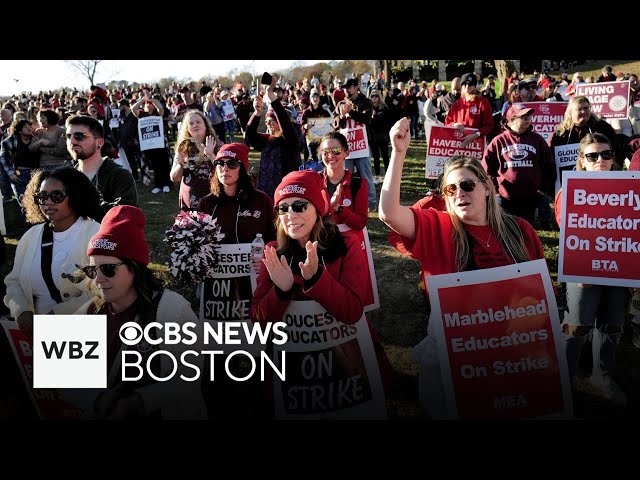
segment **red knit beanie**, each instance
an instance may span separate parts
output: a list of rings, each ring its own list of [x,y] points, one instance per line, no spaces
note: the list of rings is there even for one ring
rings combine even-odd
[[[242,162],[247,172],[249,171],[249,148],[246,144],[242,143],[230,143],[222,146],[219,150],[216,156],[216,160],[220,159],[231,158],[238,160]]]
[[[145,216],[141,209],[127,205],[112,207],[103,219],[99,230],[90,240],[87,252],[87,256],[100,255],[111,256],[135,261],[146,265],[150,262],[149,249],[145,238],[144,229],[146,222]]]
[[[317,172],[310,170],[295,171],[286,175],[276,189],[274,196],[274,204],[277,206],[281,200],[291,197],[299,197],[310,201],[321,216],[326,215],[329,209],[329,197],[322,176]]]

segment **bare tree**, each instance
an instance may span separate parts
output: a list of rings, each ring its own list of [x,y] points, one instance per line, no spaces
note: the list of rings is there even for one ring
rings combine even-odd
[[[65,60],[65,64],[66,63],[74,68],[80,72],[83,76],[89,80],[90,85],[94,85],[94,80],[96,72],[97,66],[104,60]]]

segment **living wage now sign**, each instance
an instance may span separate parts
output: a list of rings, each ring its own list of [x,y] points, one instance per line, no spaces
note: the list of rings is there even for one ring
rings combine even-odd
[[[581,172],[564,172],[562,182],[562,215],[560,225],[560,246],[558,270],[558,281],[617,286],[640,287],[640,172],[625,171],[621,172]]]
[[[472,419],[518,419],[548,417],[563,417],[571,415],[571,392],[559,318],[554,292],[545,259],[540,259],[501,267],[428,277],[428,288],[432,310],[428,328],[434,335],[442,379],[447,418]]]

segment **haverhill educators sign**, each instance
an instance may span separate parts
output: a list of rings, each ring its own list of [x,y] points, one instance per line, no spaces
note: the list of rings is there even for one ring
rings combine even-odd
[[[562,183],[560,245],[558,275],[559,281],[617,286],[640,287],[640,185],[638,172],[564,172]]]
[[[472,141],[465,147],[461,146],[462,140],[467,136],[477,131],[476,129],[466,128],[461,134],[456,127],[445,127],[433,125],[429,129],[427,137],[427,147],[425,177],[433,180],[443,173],[445,164],[452,156],[461,155],[481,160],[486,146],[485,137],[481,137]]]

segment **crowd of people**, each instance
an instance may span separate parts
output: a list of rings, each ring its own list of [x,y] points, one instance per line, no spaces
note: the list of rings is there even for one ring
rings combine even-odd
[[[164,418],[212,418],[221,415],[220,408],[233,410],[235,399],[220,394],[220,385],[163,385],[146,378],[124,389],[118,377],[119,328],[126,322],[201,322],[186,298],[166,288],[148,267],[150,254],[144,231],[146,217],[138,205],[138,189],[148,185],[152,194],[168,193],[179,182],[179,210],[203,212],[217,218],[226,244],[248,244],[260,233],[267,244],[263,256],[254,266],[259,273],[250,311],[251,320],[262,323],[281,321],[293,301],[312,302],[342,325],[351,326],[363,318],[367,285],[363,280],[367,257],[353,231],[363,231],[373,211],[391,229],[390,244],[419,261],[422,277],[496,267],[545,258],[540,239],[533,226],[537,213],[546,228],[555,227],[549,203],[553,197],[559,225],[561,195],[557,191],[553,147],[579,143],[576,171],[619,170],[632,155],[640,88],[636,75],[615,75],[606,66],[599,81],[631,80],[628,122],[613,123],[592,113],[589,99],[572,91],[582,76],[551,78],[547,72],[510,76],[500,92],[496,91],[495,77],[469,72],[452,80],[450,89],[436,82],[360,82],[354,77],[324,86],[316,77],[289,85],[275,76],[258,91],[214,85],[172,85],[166,92],[144,85],[137,91],[92,86],[87,98],[80,91],[18,96],[2,106],[0,185],[6,201],[17,201],[30,228],[19,241],[11,272],[5,279],[4,305],[23,333],[32,336],[34,314],[98,313],[107,315],[109,388],[96,399],[93,414],[99,418],[130,418],[143,415]],[[626,397],[614,380],[615,358],[630,294],[629,288],[567,283],[562,326],[570,378],[576,378],[579,357],[588,336],[594,337],[593,384],[610,400],[624,405]],[[399,203],[403,166],[411,141],[422,138],[429,125],[455,127],[463,148],[484,136],[487,146],[480,160],[457,155],[448,160],[434,192],[410,207]],[[440,359],[427,315],[427,336],[420,348],[422,372],[431,382],[424,394],[430,417],[445,417]],[[564,100],[568,99],[565,117],[547,141],[532,129],[532,110],[521,102]],[[386,393],[394,384],[392,368],[372,323],[366,323]],[[158,142],[148,145],[138,125],[158,116]],[[259,152],[258,169],[249,168],[249,151]],[[254,405],[261,415],[273,415],[273,405]],[[260,385],[253,385],[247,392],[260,400]],[[350,139],[362,134],[368,148]],[[512,162],[511,153],[518,150],[521,162]],[[161,397],[170,391],[171,401],[164,404]],[[318,134],[317,124],[332,131]],[[376,186],[381,183],[379,204]]]

